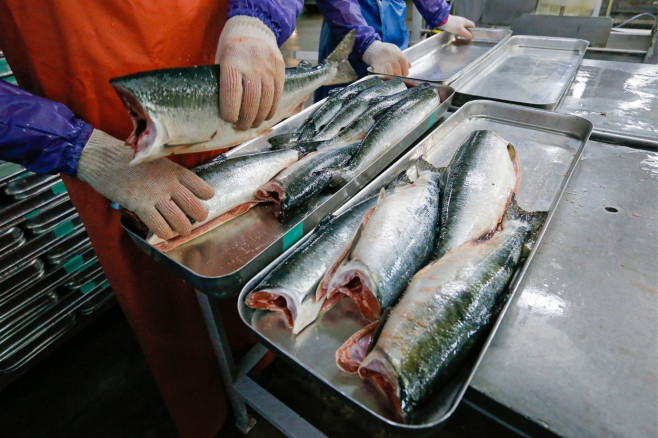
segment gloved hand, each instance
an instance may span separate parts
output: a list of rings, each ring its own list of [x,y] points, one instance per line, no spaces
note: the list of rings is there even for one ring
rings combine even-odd
[[[461,36],[467,39],[472,39],[473,35],[471,33],[468,29],[476,26],[472,21],[460,16],[449,15],[446,23],[439,27],[439,29]]]
[[[90,185],[99,193],[136,214],[152,232],[165,240],[174,237],[176,232],[182,235],[189,234],[192,227],[187,215],[198,221],[206,220],[208,209],[201,203],[200,199],[209,200],[214,194],[214,189],[191,171],[165,158],[129,166],[133,153],[123,142],[95,128],[82,151],[78,166],[77,177]]]
[[[282,94],[285,77],[285,66],[282,54],[278,48],[276,38],[272,31],[259,19],[247,16],[234,16],[227,21],[219,39],[215,60],[220,66],[220,117],[230,123],[234,123],[237,129],[245,130],[259,125],[265,120],[273,117]]]
[[[372,67],[375,73],[380,73],[391,74],[399,76],[408,76],[410,64],[403,53],[396,45],[375,40],[366,50],[362,57],[363,61]]]

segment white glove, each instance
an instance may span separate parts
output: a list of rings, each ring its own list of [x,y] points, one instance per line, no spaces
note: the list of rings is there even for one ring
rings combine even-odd
[[[259,125],[265,120],[273,117],[282,94],[285,77],[285,66],[282,54],[278,48],[275,34],[259,19],[247,16],[234,16],[227,21],[219,39],[215,60],[220,66],[220,117],[230,123],[234,123],[237,129],[245,130]]]
[[[164,239],[175,237],[175,232],[185,236],[193,229],[187,215],[197,221],[204,221],[209,212],[199,199],[209,200],[214,194],[214,189],[191,171],[165,158],[161,158],[131,166],[129,164],[133,157],[133,151],[121,141],[99,130],[94,129],[81,154],[77,175],[79,179],[86,182],[99,193],[136,214],[152,232]]]
[[[366,50],[362,57],[363,61],[372,67],[373,71],[377,73],[391,74],[399,76],[408,76],[410,64],[403,53],[396,45],[375,40]]]
[[[447,20],[445,24],[439,27],[439,29],[461,36],[467,39],[472,39],[473,35],[471,33],[468,29],[476,26],[472,21],[460,16],[449,15]]]

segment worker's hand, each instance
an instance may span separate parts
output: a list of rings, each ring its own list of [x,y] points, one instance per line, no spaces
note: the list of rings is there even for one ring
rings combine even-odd
[[[362,58],[364,62],[371,66],[374,72],[379,73],[390,74],[400,76],[407,76],[409,72],[410,64],[403,53],[396,45],[375,40],[365,51]]]
[[[177,233],[183,235],[189,234],[192,228],[188,216],[197,221],[206,220],[208,210],[199,199],[209,200],[214,194],[214,189],[191,171],[165,158],[161,158],[132,166],[128,164],[133,157],[132,150],[121,141],[95,128],[81,153],[77,175],[79,179],[88,183],[99,193],[136,214],[152,232],[164,239],[172,238]]]
[[[467,39],[472,39],[473,35],[468,29],[476,26],[472,21],[460,16],[449,15],[446,23],[439,27],[439,29],[461,36]]]
[[[234,123],[237,129],[244,130],[260,125],[263,121],[273,117],[282,94],[285,77],[285,66],[282,54],[278,48],[276,38],[272,31],[259,19],[247,16],[234,16],[227,21],[220,36],[215,60],[220,66],[220,117],[230,123]]]

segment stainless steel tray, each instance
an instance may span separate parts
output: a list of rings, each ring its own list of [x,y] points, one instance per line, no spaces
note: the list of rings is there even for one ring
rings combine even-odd
[[[56,184],[61,178],[57,175],[30,174],[12,180],[7,183],[3,190],[4,194],[11,197],[16,200],[24,199]]]
[[[334,354],[341,344],[351,335],[366,324],[351,300],[341,300],[336,307],[322,315],[317,321],[295,338],[278,312],[255,311],[244,305],[244,298],[260,281],[295,248],[290,249],[247,283],[241,292],[238,302],[239,312],[243,320],[269,347],[299,366],[368,414],[384,427],[399,432],[418,432],[438,428],[455,410],[499,325],[525,271],[535,254],[552,216],[554,208],[572,174],[592,130],[592,123],[579,117],[490,101],[474,101],[465,105],[341,208],[340,212],[368,196],[376,193],[399,173],[407,169],[414,160],[423,155],[435,166],[445,166],[461,143],[475,130],[490,129],[515,145],[521,161],[522,179],[517,199],[522,207],[529,210],[546,210],[550,212],[537,238],[537,243],[523,266],[519,268],[511,284],[507,302],[497,319],[481,349],[463,364],[458,375],[432,396],[423,409],[420,422],[412,425],[398,423],[387,418],[387,408],[371,387],[356,376],[348,375],[340,371],[335,364]]]
[[[113,300],[114,296],[113,292],[109,287],[107,280],[95,287],[92,291],[88,292],[87,300],[78,307],[77,311],[83,316],[87,316],[97,311],[109,302]]]
[[[24,234],[20,228],[16,227],[12,227],[0,232],[0,256],[5,253],[10,251],[15,248],[23,244],[26,240]]]
[[[454,106],[460,106],[469,101],[482,98],[531,106],[551,110],[555,109],[571,84],[588,46],[588,41],[578,39],[523,36],[512,36],[492,52],[483,63],[478,63],[477,67],[469,70],[451,84],[455,91]]]
[[[32,218],[69,200],[69,198],[63,182],[59,181],[47,190],[42,191],[35,195],[7,206],[0,211],[0,230],[17,225],[28,219]]]
[[[19,270],[0,282],[0,305],[9,297],[13,295],[16,292],[26,287],[40,278],[45,274],[45,264],[41,259],[35,258]]]
[[[480,28],[471,29],[473,40],[467,40],[448,32],[442,32],[430,37],[403,51],[411,65],[408,76],[406,77],[426,82],[444,84],[448,85],[464,74],[467,69],[473,68],[498,46],[508,39],[512,33],[510,29]],[[370,66],[367,72],[374,72]]]
[[[59,265],[74,255],[85,251],[91,247],[91,244],[85,231],[83,231],[57,245],[49,251],[44,254],[44,259],[49,263],[53,265]]]
[[[319,223],[323,217],[337,208],[356,193],[410,146],[445,114],[452,100],[453,90],[447,86],[435,85],[441,99],[441,104],[432,114],[415,127],[409,127],[408,135],[359,175],[333,194],[323,194],[313,199],[303,211],[299,211],[283,222],[274,217],[274,207],[270,205],[260,205],[232,221],[226,223],[193,240],[166,253],[154,248],[124,219],[121,223],[139,247],[168,269],[187,281],[199,290],[215,298],[227,298],[237,295],[244,283]],[[274,127],[270,135],[292,132],[298,128],[315,109],[314,105]],[[268,148],[267,137],[262,136],[233,149],[228,154],[232,156]],[[415,85],[419,82],[407,81],[409,85]]]
[[[62,287],[73,290],[79,288],[83,285],[92,280],[96,277],[103,274],[102,268],[99,263],[94,263],[88,265],[85,269],[80,271],[73,276],[70,280],[65,283]]]
[[[17,175],[21,173],[27,171],[21,165],[13,163],[1,161],[0,164],[0,188],[3,188],[7,182]]]
[[[595,125],[591,138],[628,146],[635,146],[658,149],[658,119],[656,111],[658,107],[658,66],[650,64],[638,64],[627,62],[619,62],[592,60],[584,59],[572,84],[556,111],[580,116],[588,119]]]
[[[26,220],[22,225],[25,230],[35,234],[40,234],[50,229],[62,221],[72,219],[77,213],[75,208],[71,202],[68,201],[48,211],[39,214]]]

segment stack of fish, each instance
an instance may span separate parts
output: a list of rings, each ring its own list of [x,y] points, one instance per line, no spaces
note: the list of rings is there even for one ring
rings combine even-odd
[[[413,415],[435,388],[445,382],[486,329],[520,260],[523,246],[544,221],[545,213],[526,213],[514,201],[520,182],[519,161],[514,146],[490,131],[477,131],[457,150],[447,168],[439,170],[420,159],[405,175],[414,181],[399,180],[380,195],[376,206],[366,211],[359,227],[352,226],[342,247],[326,254],[321,266],[324,276],[315,273],[295,302],[309,309],[302,324],[295,324],[294,312],[288,312],[290,325],[299,330],[340,297],[347,296],[355,301],[362,315],[373,323],[351,336],[335,354],[340,368],[370,381],[384,393],[399,421],[413,421]],[[255,297],[260,293],[261,302],[271,279],[289,273],[281,264],[246,298],[247,306],[280,310],[285,305],[273,292],[268,306],[259,305]],[[285,261],[302,259],[307,248],[303,245]],[[311,244],[323,245],[318,237]]]
[[[152,234],[147,242],[164,251],[168,251],[244,213],[258,203],[273,202],[278,206],[277,215],[284,216],[328,187],[340,187],[359,174],[405,136],[408,132],[438,108],[440,100],[435,88],[428,85],[421,85],[409,88],[399,79],[386,81],[378,77],[369,77],[334,92],[305,122],[298,131],[272,137],[270,150],[251,154],[231,157],[224,155],[192,170],[215,188],[215,196],[204,203],[210,212],[206,221],[194,223],[192,233],[165,241]],[[131,110],[135,120],[135,131],[129,140],[136,147],[135,163],[159,156],[161,151],[174,154],[194,150],[218,147],[219,135],[197,141],[197,145],[183,146],[178,144],[192,142],[191,138],[181,134],[181,127],[173,123],[172,107],[151,102],[152,96],[159,95],[149,88],[164,74],[168,78],[164,83],[169,85],[169,99],[176,87],[170,83],[179,76],[186,77],[186,71],[175,73],[168,70],[163,73],[143,73],[113,80],[113,84]],[[300,98],[288,99],[286,92],[301,96],[300,87],[307,94],[320,84],[332,83],[342,70],[335,66],[337,56],[331,56],[317,67],[301,66],[287,73],[286,87],[282,104]],[[402,117],[406,120],[405,124],[397,123]]]

